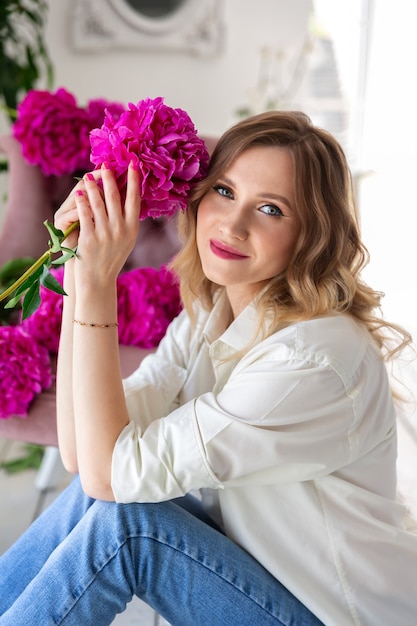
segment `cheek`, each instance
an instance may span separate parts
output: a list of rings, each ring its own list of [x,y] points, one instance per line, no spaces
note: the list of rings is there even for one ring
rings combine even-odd
[[[298,236],[294,237],[289,240],[284,248],[284,251],[285,263],[287,267],[289,263],[293,256],[296,246],[298,240]]]
[[[277,266],[280,271],[287,266],[293,254],[298,240],[299,233],[298,229],[294,232],[284,234],[282,233],[275,238],[270,240],[269,245],[264,247],[264,255],[270,258],[275,258]]]
[[[200,204],[198,209],[197,214],[196,230],[197,240],[203,236],[204,232],[206,232],[210,225],[212,218],[212,212],[209,211],[207,202],[203,199]]]
[[[205,231],[206,231],[206,226],[205,221],[204,212],[200,211],[200,207],[197,212],[196,227],[196,241],[199,252],[201,252],[201,248]]]

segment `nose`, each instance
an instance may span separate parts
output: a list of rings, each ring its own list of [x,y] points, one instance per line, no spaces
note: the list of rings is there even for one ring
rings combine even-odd
[[[249,228],[248,219],[244,211],[240,210],[236,207],[226,217],[224,216],[218,226],[218,230],[224,235],[231,239],[237,239],[243,241],[248,238]]]

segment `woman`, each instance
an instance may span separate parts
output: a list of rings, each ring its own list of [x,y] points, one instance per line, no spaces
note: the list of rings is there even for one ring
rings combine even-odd
[[[331,626],[390,624],[409,626],[417,613],[417,538],[403,528],[404,508],[396,502],[395,453],[395,413],[384,361],[410,342],[408,334],[377,316],[381,296],[361,281],[360,272],[366,260],[354,209],[349,170],[341,148],[327,132],[317,128],[301,113],[271,112],[241,122],[224,133],[213,154],[208,177],[197,186],[179,224],[184,244],[173,265],[180,278],[184,310],[173,322],[155,354],[149,356],[124,384],[117,366],[116,278],[135,242],[139,223],[138,172],[130,167],[126,202],[123,207],[110,170],[87,175],[56,214],[56,227],[63,229],[79,218],[78,259],[66,263],[66,292],[58,370],[58,426],[61,452],[66,468],[80,476],[70,486],[0,561],[1,624],[109,624],[135,593],[176,625],[326,624]]]

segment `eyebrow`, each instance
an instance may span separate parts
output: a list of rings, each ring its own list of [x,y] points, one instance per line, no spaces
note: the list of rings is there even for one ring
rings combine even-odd
[[[269,193],[260,193],[259,197],[266,200],[273,199],[283,203],[292,211],[295,211],[292,205],[286,197],[279,194]],[[220,176],[218,179],[233,187],[236,186],[234,182],[226,176]]]
[[[291,204],[288,199],[284,196],[277,194],[269,193],[267,194],[260,194],[260,197],[266,199],[274,199],[284,203],[291,211],[295,211],[294,210]]]

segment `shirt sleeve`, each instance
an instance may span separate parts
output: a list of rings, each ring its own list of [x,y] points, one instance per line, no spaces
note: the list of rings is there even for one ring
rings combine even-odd
[[[122,432],[115,446],[112,468],[112,487],[117,501],[160,501],[180,496],[194,489],[257,484],[271,484],[309,480],[328,474],[350,463],[359,453],[361,419],[367,408],[362,406],[363,388],[367,389],[367,396],[373,401],[384,387],[383,366],[379,368],[371,351],[362,354],[348,375],[344,375],[322,355],[318,359],[299,354],[287,345],[277,344],[272,339],[256,347],[238,362],[223,385],[199,396],[181,406],[175,405],[175,394],[184,383],[186,373],[184,364],[174,358],[165,373],[167,380],[158,388],[161,372],[158,366],[158,353],[149,357],[155,365],[155,384],[144,393],[135,394],[136,407],[131,408],[133,413],[147,409],[149,413],[145,426],[132,421]],[[171,387],[169,394],[163,390],[164,386]],[[148,407],[146,398],[153,398]],[[148,365],[146,377],[150,377]]]
[[[316,366],[303,362],[289,364],[265,360],[251,366],[232,377],[222,391],[216,396],[210,392],[201,396],[196,401],[197,418],[209,463],[221,481],[238,484],[240,480],[266,483],[268,480],[289,482],[312,479],[348,462],[351,454],[349,432],[354,420],[353,406],[341,382],[330,368]]]
[[[173,411],[178,405],[178,395],[187,377],[187,341],[183,339],[188,337],[187,320],[184,314],[180,314],[170,325],[156,352],[145,357],[136,371],[123,381],[124,393],[129,417],[136,425],[137,431],[140,435],[152,421]]]
[[[233,372],[224,388],[218,394],[206,393],[198,398],[195,405],[196,417],[208,462],[218,479],[229,486],[245,483],[262,484],[311,480],[336,471],[349,464],[363,452],[366,445],[373,446],[378,436],[385,437],[384,426],[363,418],[366,413],[363,391],[366,387],[366,396],[373,405],[390,401],[384,366],[376,359],[374,351],[367,350],[356,369],[346,378],[331,364],[322,359],[316,361],[294,356],[291,350],[279,347],[255,359],[245,358]]]
[[[212,472],[207,462],[195,418],[195,399],[180,406],[179,397],[188,375],[187,371],[189,336],[188,322],[185,315],[180,315],[170,326],[156,353],[147,356],[136,371],[124,383],[125,396],[130,422],[122,431],[115,445],[112,461],[112,489],[117,502],[155,502],[179,497],[193,489],[204,487],[221,487],[221,483]]]
[[[192,490],[204,487],[221,488],[221,483],[215,476],[207,462],[195,421],[194,400],[163,418],[157,420],[148,426],[143,435],[139,435],[136,424],[132,422],[122,431],[115,447],[112,466],[112,489],[117,502],[156,502],[180,497]]]

